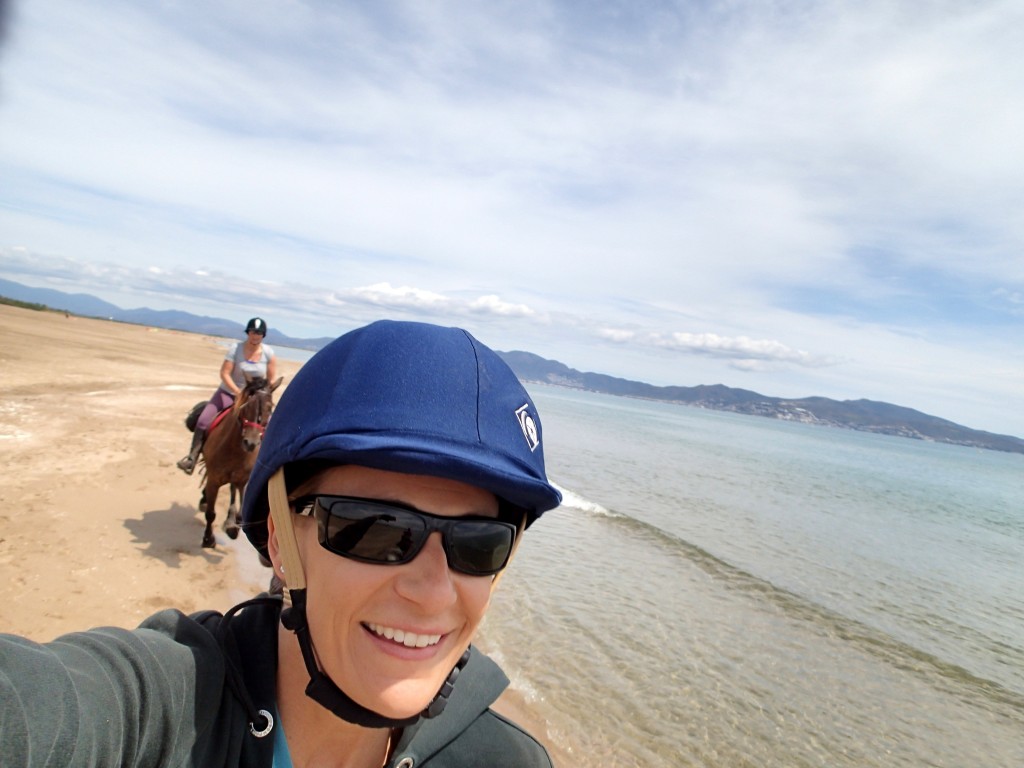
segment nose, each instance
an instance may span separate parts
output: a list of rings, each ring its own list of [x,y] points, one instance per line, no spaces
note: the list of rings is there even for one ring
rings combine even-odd
[[[418,604],[428,611],[438,611],[447,608],[458,599],[452,572],[449,569],[440,531],[430,535],[420,551],[411,562],[397,568],[395,591],[404,598]]]

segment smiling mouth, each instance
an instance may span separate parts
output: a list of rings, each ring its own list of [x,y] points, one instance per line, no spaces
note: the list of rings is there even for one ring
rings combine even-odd
[[[441,634],[417,634],[375,624],[365,624],[367,628],[378,636],[410,648],[422,648],[438,644],[441,638]]]

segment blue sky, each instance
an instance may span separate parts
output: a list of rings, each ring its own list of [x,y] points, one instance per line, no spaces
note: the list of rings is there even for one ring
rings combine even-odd
[[[1024,45],[1024,3],[848,0],[812,2],[328,2],[324,0],[153,0],[15,0],[0,61],[0,276],[32,285],[96,294],[122,306],[184,309],[243,321],[256,312],[293,337],[331,335],[383,316],[464,326],[495,349],[525,349],[574,367],[663,384],[725,384],[783,397],[871,398],[908,406],[979,429],[1024,436]]]

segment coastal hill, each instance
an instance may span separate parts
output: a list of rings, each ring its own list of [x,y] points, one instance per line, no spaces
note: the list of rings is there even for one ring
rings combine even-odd
[[[31,287],[0,278],[0,302],[5,298],[38,309],[52,309],[78,315],[134,324],[198,333],[232,339],[245,338],[244,321],[240,322],[208,316],[200,316],[178,310],[155,310],[147,308],[124,309],[89,294],[64,292],[56,290]],[[275,328],[271,328],[274,345],[304,350],[315,351],[332,341],[333,337],[303,339],[290,337]]]
[[[753,391],[720,385],[680,386],[658,386],[596,373],[580,372],[554,360],[547,360],[529,352],[516,351],[500,354],[521,379],[613,395],[655,400],[711,409],[952,444],[1024,454],[1024,439],[976,430],[905,407],[866,399],[838,401],[823,397],[788,399],[767,396]]]
[[[557,361],[545,359],[525,351],[498,352],[523,381],[532,381],[614,395],[664,401],[704,408],[898,436],[1024,454],[1024,439],[975,430],[908,408],[870,400],[838,401],[822,397],[782,399],[724,385],[676,386],[661,387],[597,373],[580,372]],[[244,337],[243,323],[179,311],[142,308],[126,310],[88,294],[72,294],[54,290],[34,288],[0,278],[0,296],[40,310],[50,308],[75,314],[137,324],[231,338]],[[332,337],[299,339],[290,337],[271,327],[274,345],[314,351],[330,342]]]

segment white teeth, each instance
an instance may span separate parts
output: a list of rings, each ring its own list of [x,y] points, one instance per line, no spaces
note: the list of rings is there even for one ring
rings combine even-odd
[[[376,634],[390,640],[411,648],[421,648],[432,645],[436,645],[440,640],[441,634],[420,635],[389,627],[373,624],[367,624],[368,628]]]

